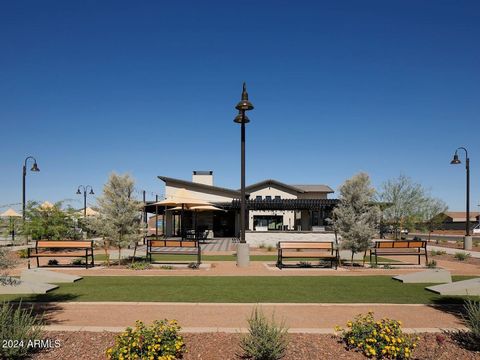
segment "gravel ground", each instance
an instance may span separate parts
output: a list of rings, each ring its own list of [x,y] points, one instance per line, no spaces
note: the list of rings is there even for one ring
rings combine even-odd
[[[478,258],[469,257],[465,260],[461,261],[454,258],[454,255],[448,254],[443,254],[445,255],[441,255],[429,256],[429,260],[440,260],[458,263],[480,266],[480,259]]]
[[[48,332],[47,337],[54,340],[60,340],[61,344],[59,348],[35,354],[31,359],[40,360],[53,360],[86,359],[90,360],[105,359],[104,353],[106,348],[113,344],[115,334],[111,333],[75,332]],[[285,360],[294,360],[303,359],[307,360],[326,359],[366,359],[362,354],[346,350],[333,335],[301,334],[290,334],[288,351]],[[239,334],[215,333],[199,333],[195,334],[183,334],[188,350],[183,360],[217,360],[238,359],[238,349]],[[456,359],[469,360],[480,359],[480,353],[466,350],[453,341],[449,335],[443,334],[421,334],[419,344],[414,354],[414,359],[429,360]]]

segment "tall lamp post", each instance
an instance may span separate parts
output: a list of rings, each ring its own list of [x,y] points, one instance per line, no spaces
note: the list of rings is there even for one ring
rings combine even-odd
[[[246,88],[246,84],[244,81],[243,85],[243,89],[240,102],[235,107],[239,112],[233,122],[241,124],[241,198],[240,219],[239,223],[240,227],[240,242],[237,249],[237,266],[244,267],[249,265],[249,248],[245,238],[246,201],[245,190],[245,124],[251,121],[249,119],[246,115],[246,111],[250,111],[254,108],[253,104],[248,99],[248,94]]]
[[[88,194],[90,195],[94,195],[94,193],[93,189],[91,185],[83,186],[84,185],[79,185],[79,186],[76,193],[77,195],[81,195],[82,193],[81,188],[83,189],[84,203],[84,219],[85,217],[86,219],[87,197],[87,192],[90,187],[90,191]]]
[[[462,164],[458,156],[458,150],[462,150],[465,152],[466,182],[466,227],[465,231],[466,231],[464,239],[464,250],[472,250],[472,238],[470,234],[470,167],[468,153],[467,149],[463,147],[456,148],[456,150],[452,160],[450,163],[454,165]]]
[[[25,221],[26,197],[26,184],[27,164],[28,160],[32,160],[33,162],[32,168],[30,170],[33,172],[39,172],[40,170],[38,167],[37,162],[35,158],[31,156],[29,156],[25,158],[23,167],[23,171],[22,176],[23,174],[22,181],[22,213],[23,221]]]

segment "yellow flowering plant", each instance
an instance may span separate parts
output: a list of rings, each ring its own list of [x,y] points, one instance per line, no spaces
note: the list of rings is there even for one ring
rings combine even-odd
[[[179,332],[181,328],[175,320],[166,320],[156,321],[150,326],[146,326],[142,321],[137,321],[134,328],[129,327],[115,338],[115,344],[106,350],[107,359],[114,360],[131,360],[135,359],[160,360],[170,360],[181,359],[186,349],[183,339]]]
[[[335,326],[335,331],[341,333],[342,338],[348,349],[354,349],[361,352],[369,358],[382,359],[408,359],[412,357],[412,353],[417,345],[418,336],[417,338],[402,333],[400,321],[384,318],[378,321],[375,321],[373,312],[369,311],[366,315],[359,314],[353,321],[349,321],[345,329],[339,326]]]

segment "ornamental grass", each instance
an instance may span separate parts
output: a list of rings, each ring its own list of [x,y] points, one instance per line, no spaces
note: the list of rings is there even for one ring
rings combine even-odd
[[[420,338],[403,334],[401,327],[401,321],[394,320],[386,318],[376,321],[372,312],[369,312],[365,315],[359,314],[353,321],[348,321],[346,329],[336,326],[334,331],[341,332],[342,339],[348,349],[361,352],[366,356],[370,358],[383,359],[410,359],[419,339]]]
[[[115,340],[115,344],[106,350],[107,359],[116,360],[131,360],[135,359],[158,360],[170,360],[181,359],[186,349],[182,336],[179,334],[180,328],[175,320],[170,321],[166,320],[156,321],[150,326],[145,326],[143,322],[137,321],[134,328],[129,327],[122,333],[117,336]]]

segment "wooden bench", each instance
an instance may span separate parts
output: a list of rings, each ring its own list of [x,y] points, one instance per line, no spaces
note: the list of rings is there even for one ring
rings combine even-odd
[[[66,241],[44,240],[37,240],[34,248],[28,248],[27,253],[29,258],[36,258],[37,267],[40,267],[39,262],[39,258],[45,258],[49,257],[53,258],[62,257],[73,257],[78,258],[80,257],[85,258],[85,266],[88,270],[89,264],[89,258],[91,258],[91,267],[94,267],[93,241]],[[28,265],[30,269],[30,263]]]
[[[334,248],[334,242],[295,242],[281,241],[277,243],[278,256],[277,261],[277,265],[280,269],[284,267],[283,259],[294,259],[309,258],[321,260],[326,260],[331,262],[331,266],[335,265],[335,269],[337,269],[338,261],[338,250]]]
[[[427,241],[421,240],[395,240],[393,241],[375,241],[374,246],[370,251],[370,263],[372,263],[372,256],[376,257],[375,258],[375,264],[378,264],[378,256],[386,256],[390,255],[399,256],[418,256],[418,265],[420,265],[420,260],[421,256],[425,256],[426,265],[428,264]]]
[[[191,240],[171,240],[165,239],[159,240],[147,239],[147,253],[146,251],[147,258],[151,263],[153,262],[152,257],[153,254],[181,255],[195,255],[197,259],[197,265],[201,265],[201,248],[198,240],[195,239]]]

